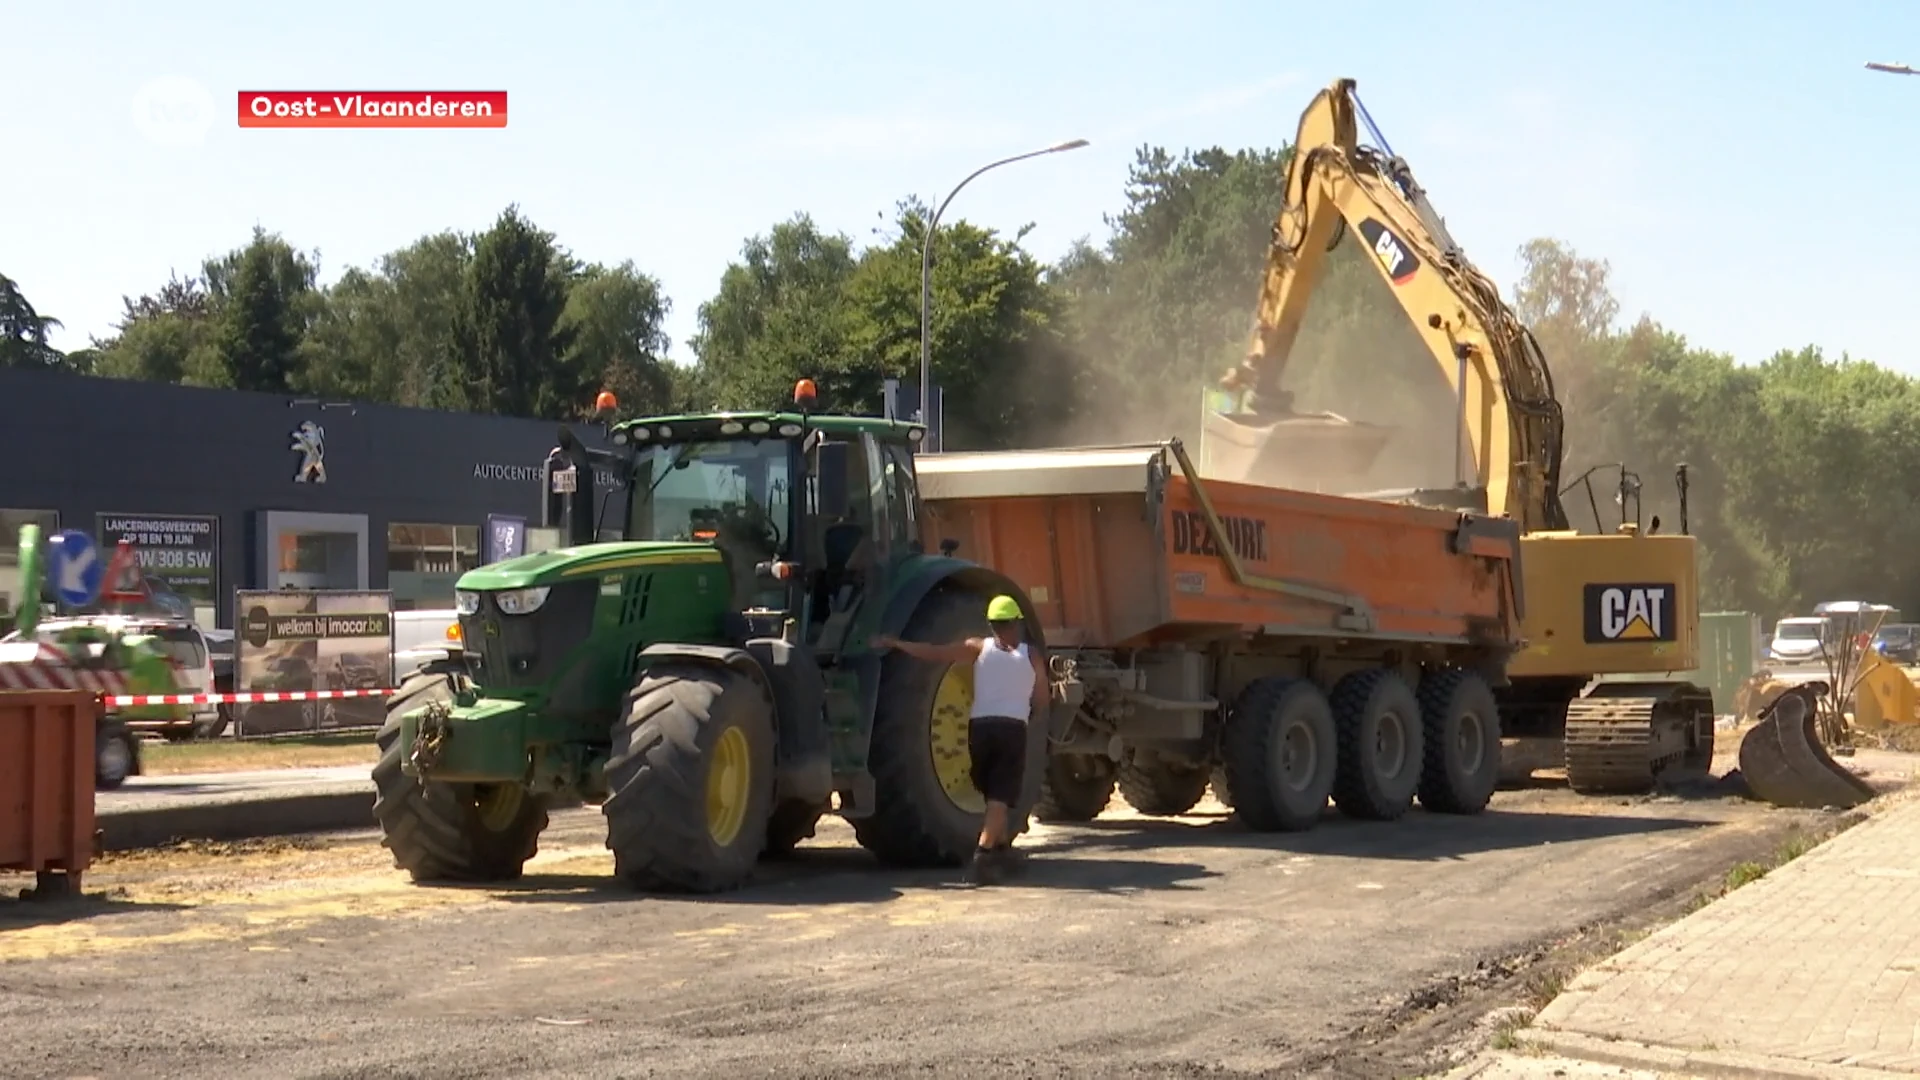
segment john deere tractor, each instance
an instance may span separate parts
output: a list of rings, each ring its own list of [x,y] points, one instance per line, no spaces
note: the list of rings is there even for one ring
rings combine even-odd
[[[396,690],[379,741],[376,812],[397,865],[417,880],[505,880],[520,876],[557,799],[601,804],[616,872],[642,889],[709,892],[744,884],[763,855],[789,852],[831,811],[849,820],[860,843],[887,865],[956,865],[975,845],[983,805],[966,774],[971,671],[868,650],[874,633],[945,641],[985,630],[985,602],[995,594],[1025,595],[993,571],[922,549],[913,453],[923,428],[880,418],[811,415],[813,385],[800,382],[793,411],[628,419],[608,428],[613,450],[590,449],[564,426],[545,466],[545,526],[562,530],[564,545],[467,571],[455,587],[465,653],[421,671]],[[1045,751],[1045,727],[1036,724],[1035,762]],[[1029,807],[1042,770],[1030,767]]]

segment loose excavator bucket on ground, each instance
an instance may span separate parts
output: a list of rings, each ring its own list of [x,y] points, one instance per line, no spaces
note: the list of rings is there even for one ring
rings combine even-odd
[[[1773,805],[1790,808],[1856,807],[1877,794],[1867,783],[1835,761],[1827,751],[1818,732],[1816,703],[1826,684],[1808,683],[1788,688],[1761,712],[1761,722],[1744,737],[1739,750],[1739,769],[1749,789],[1757,797]]]

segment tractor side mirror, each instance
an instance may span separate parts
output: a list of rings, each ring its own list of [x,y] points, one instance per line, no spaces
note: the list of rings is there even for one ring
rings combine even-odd
[[[816,449],[813,472],[818,485],[818,500],[817,511],[822,517],[837,518],[847,514],[850,502],[847,480],[847,464],[850,445],[843,442],[823,442]]]

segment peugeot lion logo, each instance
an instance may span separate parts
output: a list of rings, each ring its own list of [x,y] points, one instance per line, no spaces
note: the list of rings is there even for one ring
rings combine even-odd
[[[292,444],[290,449],[303,455],[293,480],[300,483],[325,483],[327,478],[324,456],[324,429],[312,421],[303,421],[292,433]]]

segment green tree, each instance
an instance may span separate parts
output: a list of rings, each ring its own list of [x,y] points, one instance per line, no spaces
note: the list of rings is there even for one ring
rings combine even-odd
[[[671,306],[656,279],[639,271],[630,260],[612,268],[590,264],[570,286],[561,325],[572,338],[565,365],[578,374],[581,385],[614,391],[624,414],[660,413],[672,409],[674,378],[665,357],[670,342],[662,326]],[[583,410],[591,406],[584,400],[580,403]]]
[[[48,344],[48,331],[62,325],[57,319],[41,315],[25,297],[13,279],[0,273],[0,367],[62,368],[68,366],[65,356]]]
[[[291,389],[302,379],[302,343],[322,299],[315,290],[318,269],[315,260],[293,249],[277,235],[256,227],[250,244],[206,266],[206,279],[217,311],[211,363],[187,364],[186,379],[192,383],[280,393]]]
[[[95,338],[92,343],[97,356],[95,371],[104,376],[174,383],[181,382],[190,366],[204,370],[218,363],[210,353],[213,337],[213,299],[199,277],[180,278],[176,273],[159,291],[134,299],[123,296],[123,314],[112,335],[105,339]]]
[[[571,257],[556,246],[553,235],[539,229],[511,205],[488,231],[478,237],[452,317],[449,346],[430,370],[430,403],[436,406],[518,416],[557,419],[573,414],[590,391],[586,376],[569,358],[575,331],[562,324],[570,281],[581,270]]]
[[[313,348],[302,388],[318,393],[415,406],[428,403],[430,375],[452,349],[452,326],[472,257],[473,237],[448,231],[422,237],[411,245],[382,257],[373,270],[350,269],[327,291],[325,303],[309,337]]]
[[[843,397],[835,379],[821,365],[843,363],[851,348],[847,290],[857,265],[849,237],[822,232],[808,215],[800,214],[745,242],[739,259],[724,271],[716,295],[697,309],[698,328],[690,343],[700,371],[686,379],[682,388],[695,396],[685,404],[698,408],[782,408],[790,406],[793,384],[801,376],[817,379],[824,410],[857,402],[859,392]]]

